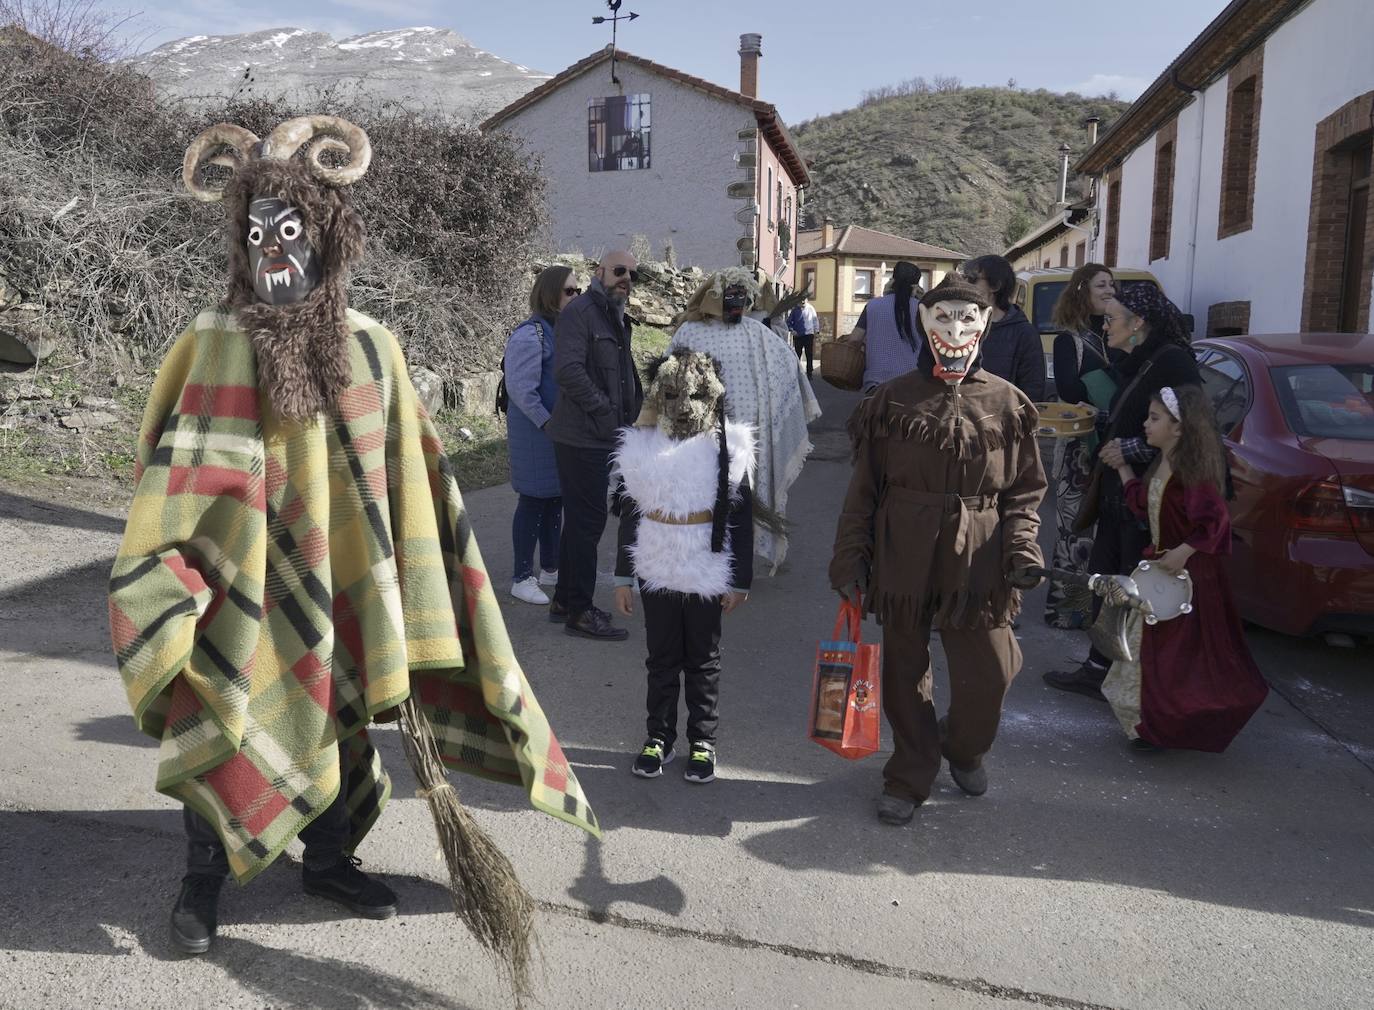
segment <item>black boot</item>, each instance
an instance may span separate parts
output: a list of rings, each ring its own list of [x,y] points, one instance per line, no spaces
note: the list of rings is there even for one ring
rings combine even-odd
[[[1045,673],[1042,678],[1049,686],[1072,693],[1078,693],[1102,701],[1106,700],[1100,689],[1108,671],[1085,662],[1075,669],[1068,671],[1053,670]]]
[[[208,951],[217,929],[217,904],[224,877],[201,874],[189,874],[183,878],[181,889],[171,915],[170,934],[173,946],[184,954],[201,954]]]
[[[570,616],[565,627],[565,633],[575,636],[606,641],[622,641],[628,637],[628,630],[612,625],[609,614],[592,606],[575,617]]]
[[[385,919],[394,916],[397,911],[397,898],[390,888],[359,870],[361,860],[352,856],[345,856],[340,862],[325,870],[302,869],[302,883],[306,893],[340,903],[358,915],[366,918]]]

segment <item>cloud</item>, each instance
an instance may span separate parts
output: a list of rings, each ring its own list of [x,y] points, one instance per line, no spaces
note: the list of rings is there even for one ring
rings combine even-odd
[[[1067,86],[1064,90],[1086,95],[1102,96],[1114,92],[1123,99],[1134,100],[1146,87],[1151,82],[1143,77],[1127,75],[1097,73],[1081,82]]]

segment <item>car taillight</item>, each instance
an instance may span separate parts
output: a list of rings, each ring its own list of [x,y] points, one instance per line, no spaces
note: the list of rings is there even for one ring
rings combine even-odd
[[[1364,545],[1368,548],[1374,538],[1374,474],[1342,478],[1343,497],[1353,527]]]
[[[1365,491],[1331,477],[1326,480],[1309,484],[1293,503],[1293,512],[1288,519],[1291,527],[1305,533],[1324,533],[1328,536],[1354,536],[1360,533],[1374,532],[1374,491]]]

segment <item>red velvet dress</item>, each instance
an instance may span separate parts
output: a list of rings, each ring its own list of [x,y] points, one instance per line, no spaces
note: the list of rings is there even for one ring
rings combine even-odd
[[[1185,542],[1196,550],[1185,565],[1193,584],[1192,612],[1154,625],[1144,624],[1141,631],[1139,713],[1136,734],[1161,747],[1220,752],[1226,748],[1267,697],[1268,687],[1248,649],[1224,566],[1224,556],[1230,552],[1231,530],[1225,501],[1209,486],[1184,486],[1173,476],[1165,484],[1156,515],[1151,517],[1148,486],[1139,479],[1124,488],[1127,504],[1137,516],[1150,520],[1154,544],[1144,552],[1149,559]]]

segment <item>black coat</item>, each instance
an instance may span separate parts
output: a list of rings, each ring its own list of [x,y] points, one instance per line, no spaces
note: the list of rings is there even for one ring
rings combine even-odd
[[[1000,320],[993,322],[983,339],[979,354],[983,368],[1015,385],[1032,401],[1038,402],[1044,400],[1046,380],[1044,353],[1039,333],[1019,307],[1013,305]]]
[[[555,330],[554,372],[560,390],[545,431],[554,442],[580,448],[615,449],[617,429],[636,420],[643,404],[643,389],[631,354],[631,325],[628,318],[622,319],[603,292],[593,289],[573,299],[559,314]]]
[[[1106,433],[1107,439],[1143,437],[1151,400],[1163,388],[1184,385],[1201,385],[1201,379],[1195,358],[1189,348],[1166,340],[1161,336],[1153,336],[1126,356],[1117,367],[1119,387],[1112,405],[1112,419]],[[1115,470],[1108,467],[1104,473],[1103,494],[1118,500],[1122,494],[1120,482]],[[1140,381],[1132,383],[1140,375]]]

